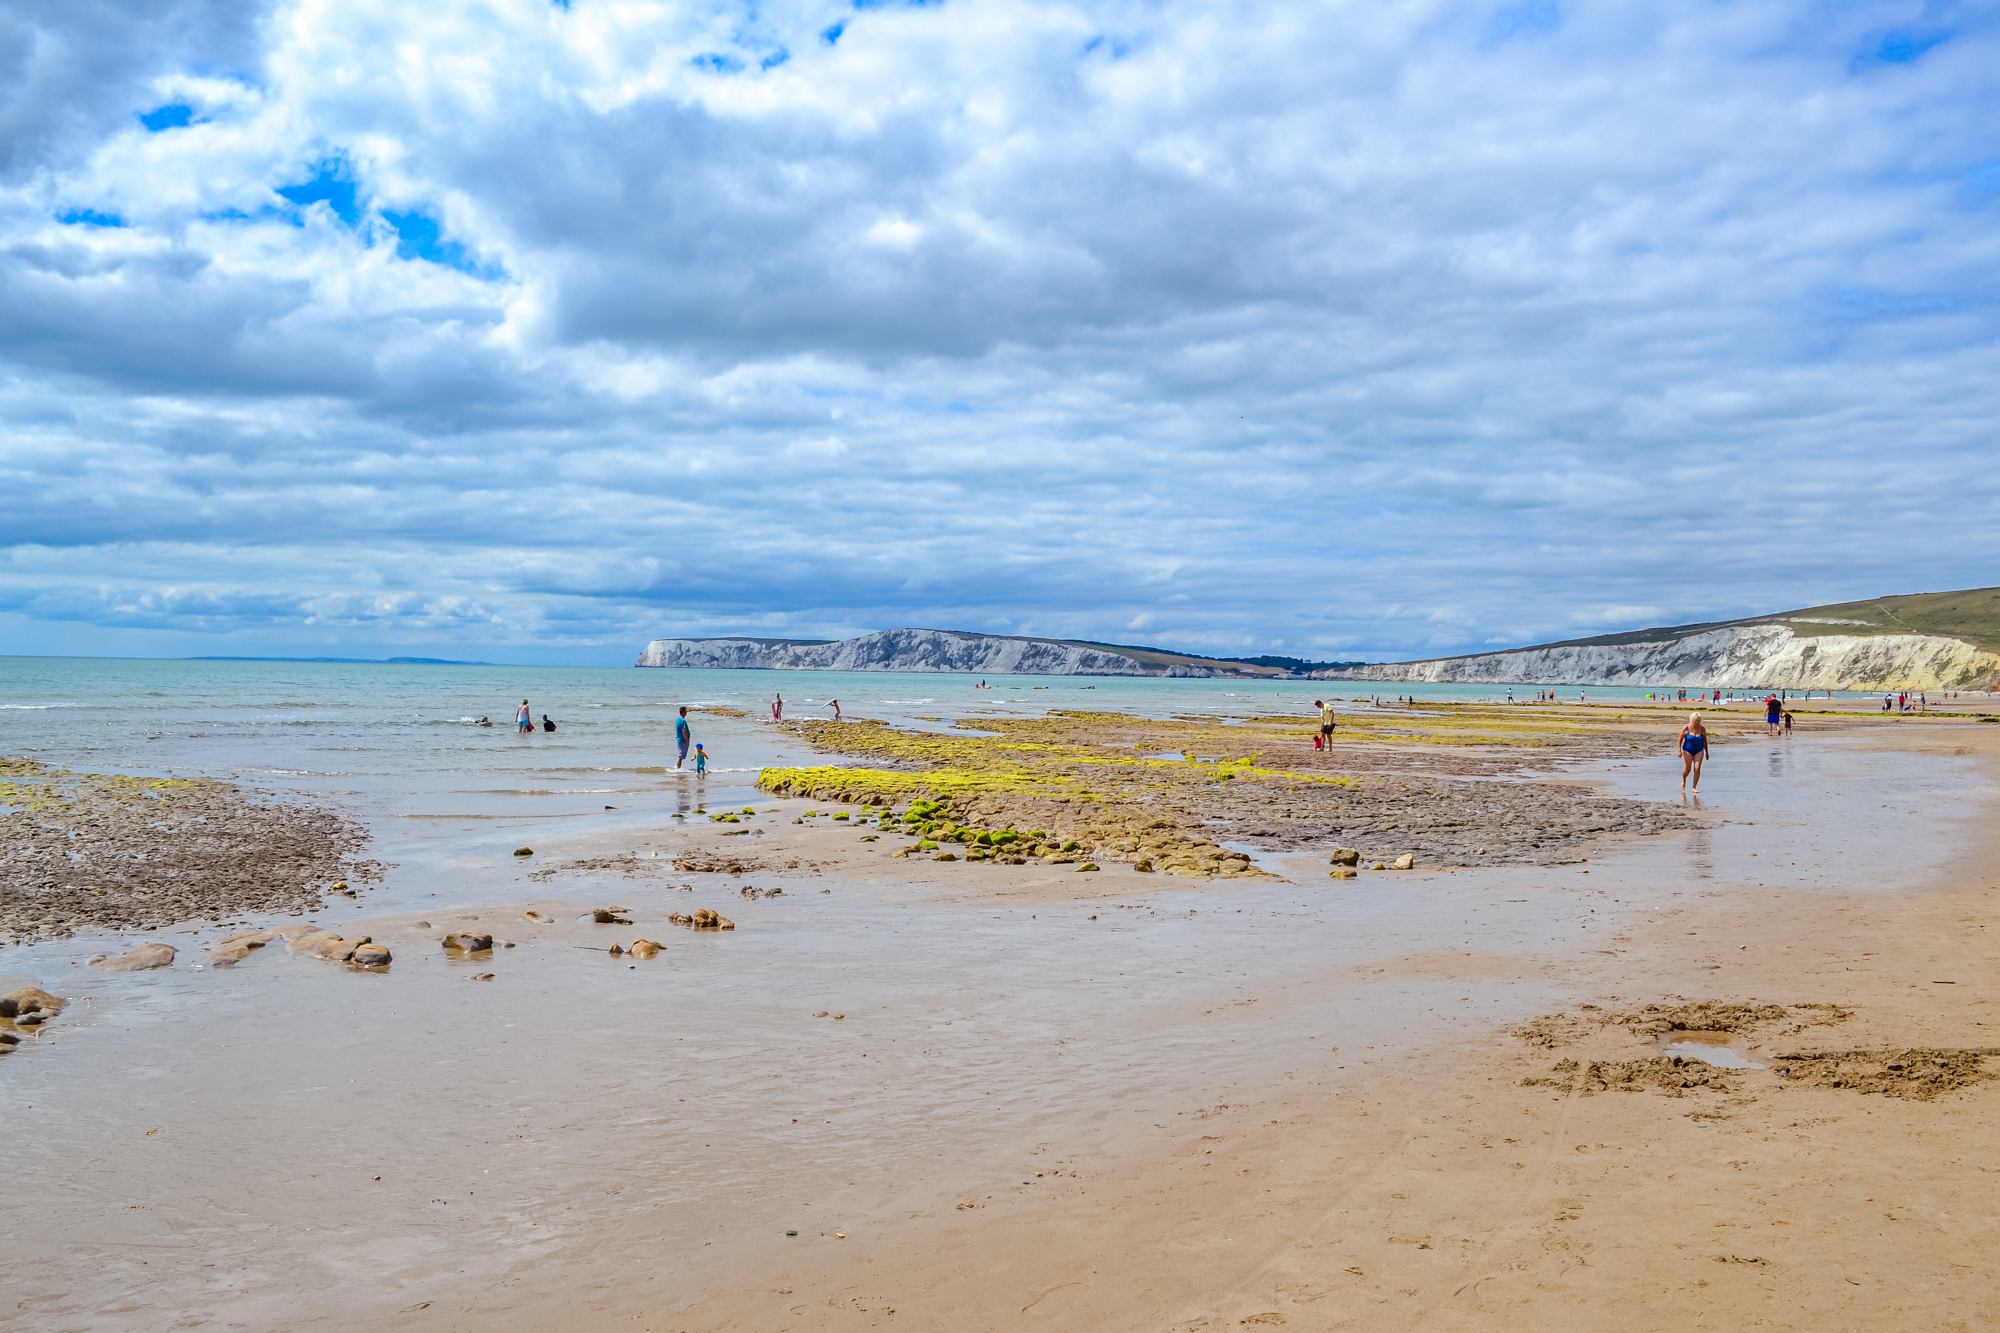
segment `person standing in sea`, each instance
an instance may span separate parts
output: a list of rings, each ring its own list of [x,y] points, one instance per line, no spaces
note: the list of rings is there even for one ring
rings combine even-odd
[[[783,701],[781,694],[774,692],[774,699],[772,705],[772,717],[775,722],[782,722]]]
[[[1688,790],[1690,772],[1692,773],[1694,794],[1698,796],[1699,783],[1703,764],[1709,748],[1709,739],[1699,712],[1690,713],[1689,720],[1680,733],[1678,746],[1683,760],[1682,790]]]
[[[523,698],[516,714],[517,734],[531,734],[534,730],[534,725],[528,699]]]
[[[687,718],[688,706],[680,706],[675,727],[675,735],[677,746],[676,770],[681,769],[688,756],[691,740],[691,728]]]

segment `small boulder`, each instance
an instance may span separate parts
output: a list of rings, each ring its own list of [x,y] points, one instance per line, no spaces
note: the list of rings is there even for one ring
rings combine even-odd
[[[1379,871],[1387,869],[1386,863],[1378,861],[1368,867],[1373,870]]]
[[[1077,865],[1075,869],[1075,873],[1092,872],[1100,871],[1100,867],[1094,862],[1086,861]]]
[[[351,956],[353,962],[364,967],[388,966],[392,960],[392,953],[385,945],[369,942],[356,946]]]
[[[444,937],[443,944],[447,950],[460,950],[466,952],[490,951],[494,945],[492,935],[473,932],[451,932]]]
[[[19,1043],[21,1039],[16,1033],[0,1031],[0,1048],[10,1048]]]
[[[254,950],[253,946],[244,942],[219,944],[208,953],[207,962],[212,966],[231,966],[249,956]]]
[[[695,928],[715,928],[720,918],[718,913],[709,908],[699,908],[693,913],[692,924]]]
[[[1142,858],[1134,863],[1134,871],[1141,873],[1153,873],[1155,868],[1151,858]]]
[[[669,915],[669,923],[681,926],[691,926],[695,923],[693,917],[687,914],[675,912]]]
[[[649,959],[654,957],[659,953],[661,946],[656,942],[646,939],[639,939],[634,941],[630,951],[631,956],[640,959]]]
[[[1356,867],[1360,861],[1360,852],[1355,849],[1341,848],[1334,851],[1329,863],[1336,866]]]
[[[260,947],[279,937],[279,932],[275,930],[252,929],[236,931],[217,942],[217,947],[241,944],[251,948]]]
[[[597,924],[632,924],[629,920],[621,917],[617,914],[624,909],[612,908],[593,909],[592,916],[593,922]]]
[[[106,972],[125,972],[171,968],[177,952],[173,946],[160,943],[149,943],[139,946],[124,956],[105,959],[94,965]]]
[[[1358,877],[1358,871],[1348,867],[1335,867],[1329,873],[1331,878],[1340,879],[1353,879]]]
[[[622,946],[614,942],[614,944],[610,946],[608,951],[611,956],[615,957],[622,956],[624,952]]]
[[[289,942],[295,940],[304,935],[318,933],[318,927],[307,923],[292,923],[276,928],[271,932],[274,937],[282,938]]]
[[[1414,868],[1414,854],[1403,854],[1395,859],[1391,868],[1397,870],[1409,870]]]
[[[534,854],[532,849],[528,847],[515,848],[513,855],[517,857],[528,857]]]
[[[933,856],[933,860],[939,862],[954,862],[959,859],[956,854],[948,852],[938,852]]]
[[[370,937],[351,939],[332,934],[316,937],[310,951],[316,956],[334,961],[346,961],[352,958],[359,947],[370,943]]]
[[[0,996],[0,1017],[13,1018],[37,1012],[52,1013],[60,1012],[68,1001],[35,987],[24,987]]]

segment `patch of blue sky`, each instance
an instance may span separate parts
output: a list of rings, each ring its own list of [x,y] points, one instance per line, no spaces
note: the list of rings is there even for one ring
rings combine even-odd
[[[821,32],[820,37],[822,41],[828,45],[836,45],[845,31],[846,25],[845,20],[835,23]]]
[[[159,107],[149,112],[140,113],[137,118],[148,132],[159,133],[169,129],[186,127],[193,123],[193,110],[191,106],[180,104],[173,104]]]
[[[1132,45],[1122,39],[1105,34],[1098,34],[1085,43],[1079,54],[1084,58],[1099,53],[1114,61],[1125,59],[1133,50]]]
[[[1964,311],[1994,305],[1994,294],[1960,290],[1948,292],[1894,291],[1862,286],[1834,288],[1825,295],[1825,313],[1832,319],[1854,322],[1903,319]]]
[[[1503,43],[1513,38],[1548,33],[1560,26],[1561,14],[1557,0],[1522,0],[1522,2],[1500,8],[1489,17],[1486,27],[1487,39],[1493,44]]]
[[[1932,49],[1948,41],[1956,35],[1954,30],[1946,29],[1924,32],[1904,30],[1884,34],[1872,49],[1857,56],[1854,63],[1857,67],[1880,64],[1909,64],[1915,62]]]
[[[1979,193],[1993,193],[2000,192],[2000,158],[1992,161],[1975,166],[1966,173],[1963,183],[1968,190]]]
[[[760,68],[766,70],[772,69],[789,61],[791,52],[781,46],[778,50],[760,59]]]
[[[459,241],[444,239],[440,222],[418,211],[400,212],[383,210],[382,216],[397,233],[397,257],[407,260],[423,260],[485,279],[499,276],[500,271],[495,267],[478,263]]]
[[[689,60],[692,66],[713,73],[736,73],[743,69],[743,62],[735,56],[711,52],[698,55]]]
[[[103,228],[122,228],[130,226],[122,217],[92,209],[73,209],[57,214],[57,221],[64,225],[78,225]]]
[[[312,179],[297,185],[277,187],[276,193],[303,211],[316,203],[324,202],[339,219],[349,227],[355,226],[360,218],[356,187],[349,168],[343,159],[333,158],[320,162]]]
[[[853,8],[859,11],[865,11],[892,8],[917,8],[941,6],[945,0],[852,0]]]

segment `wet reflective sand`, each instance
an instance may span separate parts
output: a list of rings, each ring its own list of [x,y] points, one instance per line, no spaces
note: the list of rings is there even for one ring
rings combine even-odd
[[[784,1244],[860,1237],[956,1192],[1039,1180],[1025,1165],[1038,1146],[1109,1152],[1152,1124],[1307,1081],[1332,1089],[1405,1067],[1413,1053],[1561,1006],[1597,988],[1633,947],[1622,935],[1685,916],[1698,945],[1735,953],[1742,942],[1699,939],[1703,902],[1785,892],[1914,892],[1934,885],[1967,845],[1970,814],[1991,798],[1969,760],[1880,751],[1841,741],[1739,748],[1709,771],[1703,830],[1598,848],[1585,865],[1504,871],[1326,877],[1324,854],[1259,859],[1292,880],[1188,889],[1117,868],[1086,877],[1033,868],[895,862],[851,833],[790,827],[791,805],[757,800],[764,853],[837,861],[822,873],[526,878],[531,867],[585,854],[673,849],[715,837],[671,827],[674,799],[638,792],[586,831],[553,821],[431,837],[421,826],[381,852],[398,865],[381,891],[318,922],[395,951],[383,976],[269,947],[230,970],[195,966],[220,930],[156,936],[183,948],[172,972],[105,977],[76,964],[102,937],[6,952],[0,971],[27,976],[76,1002],[0,1068],[0,1107],[12,1132],[1,1215],[15,1239],[4,1279],[8,1327],[99,1329],[421,1326],[507,1309],[525,1327],[618,1309],[630,1283],[687,1294]],[[1578,779],[1671,796],[1666,759],[1577,773]],[[475,928],[516,943],[487,957],[451,958],[438,943],[448,929]],[[707,906],[734,918],[732,933],[695,933],[667,924],[667,913]],[[606,902],[628,907],[632,925],[594,926],[574,918]],[[659,940],[656,959],[610,957],[611,942]],[[777,899],[741,899],[743,880],[785,889]]]

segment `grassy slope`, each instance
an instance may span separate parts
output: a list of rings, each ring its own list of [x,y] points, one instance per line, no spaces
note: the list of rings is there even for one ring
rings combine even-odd
[[[1959,639],[1986,650],[2000,652],[2000,587],[1895,596],[1808,608],[1741,620],[1656,628],[1534,646],[1617,645],[1673,641],[1711,630],[1763,624],[1787,624],[1797,636],[1920,634]],[[1812,621],[1858,621],[1862,624],[1804,623]]]

